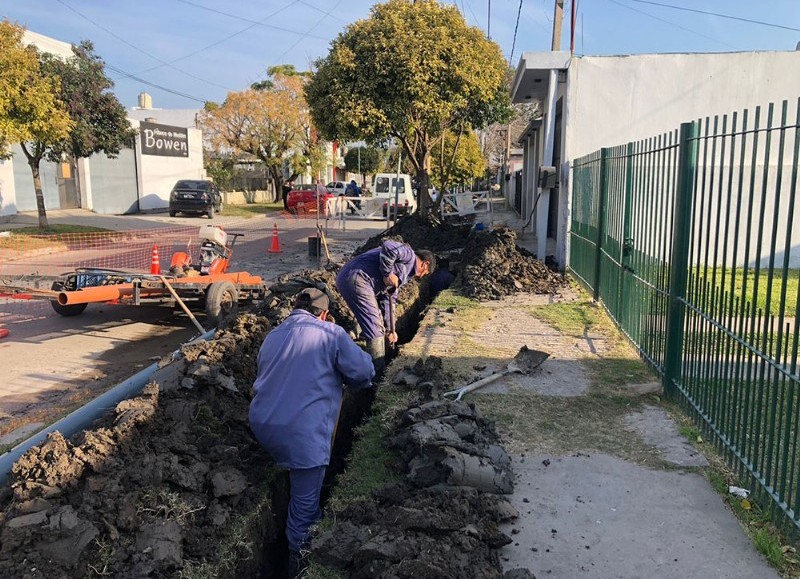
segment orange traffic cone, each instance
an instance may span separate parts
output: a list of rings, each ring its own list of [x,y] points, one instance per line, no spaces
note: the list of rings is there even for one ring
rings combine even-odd
[[[157,246],[154,244],[152,248],[151,258],[150,273],[156,275],[160,275],[161,273],[158,251]]]
[[[4,328],[0,328],[0,339],[7,337],[10,333],[9,330],[8,330]]]
[[[271,253],[278,253],[282,251],[280,247],[280,243],[279,239],[278,234],[277,224],[274,225],[272,236],[272,241],[270,249],[268,251]]]

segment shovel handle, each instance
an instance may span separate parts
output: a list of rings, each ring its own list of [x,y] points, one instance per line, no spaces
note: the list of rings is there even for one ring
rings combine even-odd
[[[460,400],[463,396],[465,394],[479,388],[496,380],[510,373],[511,372],[507,370],[502,372],[492,374],[482,379],[455,390],[444,393],[444,396],[453,395],[457,395],[455,399]]]

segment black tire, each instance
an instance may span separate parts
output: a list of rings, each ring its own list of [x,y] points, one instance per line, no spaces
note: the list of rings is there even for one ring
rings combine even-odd
[[[68,305],[62,305],[56,300],[51,300],[50,303],[55,312],[65,317],[71,317],[79,315],[85,310],[88,304],[87,303]],[[53,282],[50,290],[57,291],[62,291],[64,287],[62,282]]]
[[[169,212],[169,216],[171,217],[175,217],[177,213],[176,211],[170,210]]]
[[[238,314],[238,291],[232,282],[228,281],[221,281],[210,284],[206,292],[205,307],[208,322],[213,326],[223,327],[233,321]]]
[[[213,204],[211,205],[210,205],[208,210],[207,213],[209,219],[214,219],[215,211]]]

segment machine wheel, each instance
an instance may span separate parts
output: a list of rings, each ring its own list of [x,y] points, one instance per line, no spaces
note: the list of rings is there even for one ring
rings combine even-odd
[[[170,210],[169,212],[169,216],[171,217],[175,217],[177,213],[176,211]]]
[[[206,292],[205,307],[207,318],[210,324],[221,327],[233,321],[238,313],[238,291],[232,282],[228,281],[219,281],[211,284]]]
[[[208,210],[207,213],[209,219],[214,219],[215,211],[213,204],[211,205],[210,205]]]
[[[68,305],[60,305],[57,300],[51,300],[50,303],[55,312],[66,317],[70,317],[80,315],[86,308],[88,304],[87,303]],[[63,283],[59,282],[53,282],[50,290],[57,291],[62,291],[64,288]]]

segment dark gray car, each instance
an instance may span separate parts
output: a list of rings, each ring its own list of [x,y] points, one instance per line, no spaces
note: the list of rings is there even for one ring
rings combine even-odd
[[[206,214],[212,220],[216,212],[222,212],[223,206],[221,194],[218,188],[210,180],[179,180],[172,189],[169,201],[169,214],[172,218],[178,213]]]

